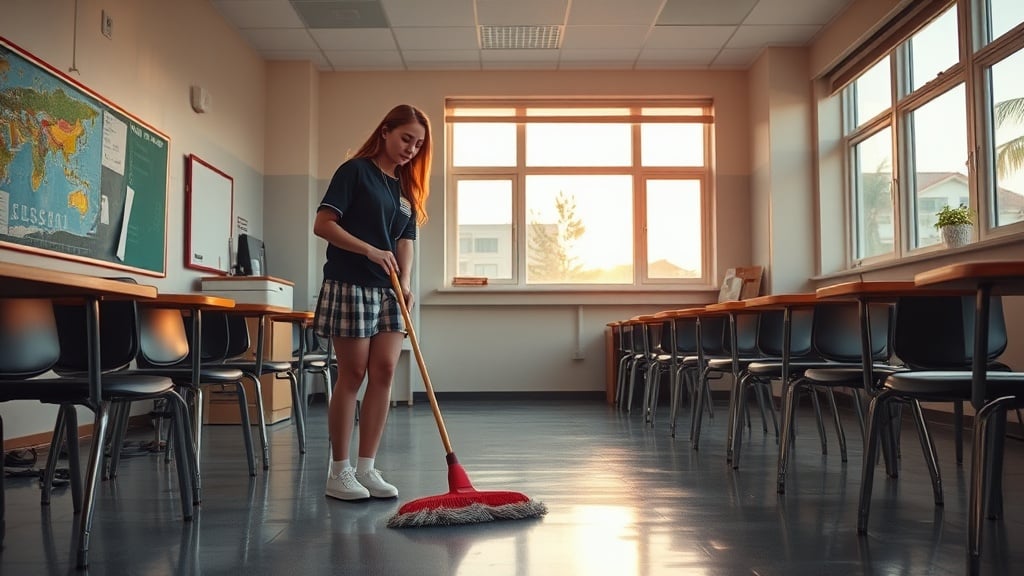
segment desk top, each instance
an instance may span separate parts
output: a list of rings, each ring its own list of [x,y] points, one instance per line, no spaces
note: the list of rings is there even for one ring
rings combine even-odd
[[[704,308],[703,312],[708,313],[721,313],[745,309],[746,307],[746,301],[740,300],[733,301],[728,301],[712,304],[710,304]]]
[[[245,314],[258,315],[283,314],[292,312],[292,310],[288,307],[265,304],[245,303],[236,303],[234,307],[229,310],[225,310],[225,312],[236,312]]]
[[[104,298],[148,299],[157,297],[157,289],[153,286],[120,281],[118,280],[5,262],[0,262],[0,295],[7,297],[47,298],[58,297],[93,296]]]
[[[315,313],[311,311],[294,311],[284,313],[275,313],[269,316],[270,320],[281,322],[297,322],[308,323],[313,321]]]
[[[914,281],[917,286],[923,286],[970,290],[976,290],[981,283],[990,283],[995,294],[1024,294],[1024,261],[985,261],[956,263],[926,271],[915,275]]]
[[[780,309],[788,307],[805,306],[812,306],[818,302],[818,296],[814,293],[797,293],[793,294],[775,294],[756,297],[743,301],[746,309]]]
[[[155,300],[150,301],[140,302],[140,305],[158,308],[179,308],[188,309],[197,308],[205,310],[210,309],[230,309],[235,307],[235,301],[229,298],[200,293],[182,293],[178,294],[160,293]]]
[[[826,286],[817,289],[816,294],[819,299],[853,299],[868,296],[875,298],[894,298],[912,293],[920,290],[913,281],[854,281]]]

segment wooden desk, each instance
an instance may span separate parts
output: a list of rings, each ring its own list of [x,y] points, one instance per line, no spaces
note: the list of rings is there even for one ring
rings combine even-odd
[[[151,299],[157,297],[157,289],[151,286],[0,261],[0,296],[11,298],[50,298],[71,297],[83,299],[86,312],[87,332],[89,395],[94,412],[94,435],[87,470],[83,506],[79,521],[78,566],[86,566],[87,561],[95,495],[103,453],[108,419],[108,415],[102,407],[102,396],[99,300],[104,299]],[[0,543],[5,532],[3,475],[0,475]]]
[[[973,365],[972,366],[972,404],[977,411],[985,404],[988,339],[989,299],[990,295],[1024,295],[1024,261],[983,261],[953,264],[917,274],[913,282],[919,287],[927,287],[945,289],[969,290],[976,293],[976,314]]]
[[[969,568],[973,570],[980,559],[983,521],[985,460],[982,452],[989,443],[985,432],[990,414],[997,414],[992,437],[1000,437],[1005,434],[1005,407],[1015,400],[1014,396],[987,401],[987,361],[990,300],[990,295],[1024,295],[1024,261],[982,261],[952,264],[915,275],[914,283],[922,287],[970,290],[976,292],[976,307],[974,349],[972,361],[971,402],[976,410],[972,456],[968,522],[968,542]],[[989,498],[1001,510],[1002,478],[1002,456],[990,460],[993,464],[988,473],[991,477]]]

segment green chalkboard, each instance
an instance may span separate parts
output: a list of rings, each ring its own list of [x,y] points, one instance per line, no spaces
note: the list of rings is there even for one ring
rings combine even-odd
[[[166,274],[167,175],[169,138],[9,41],[0,37],[0,246],[89,262],[161,277]]]

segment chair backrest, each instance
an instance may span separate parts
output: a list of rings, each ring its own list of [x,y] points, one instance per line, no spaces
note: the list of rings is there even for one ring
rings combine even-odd
[[[757,345],[758,323],[759,312],[743,312],[735,314],[736,342],[738,356],[743,357],[758,356],[759,352]],[[726,354],[732,355],[732,344],[730,332],[732,324],[730,323],[725,327],[726,336],[723,344]]]
[[[226,354],[226,359],[232,359],[237,358],[243,355],[249,350],[251,343],[248,326],[245,316],[240,314],[231,314],[217,313],[223,317],[227,327],[228,337],[228,344]],[[208,313],[204,318],[210,316]]]
[[[728,331],[728,318],[724,316],[705,317],[700,319],[701,347],[705,355],[710,356],[725,356],[729,354],[726,342]]]
[[[814,349],[822,358],[842,362],[860,362],[862,358],[861,327],[859,305],[855,302],[822,302],[815,306],[812,332]],[[872,359],[876,362],[889,360],[890,350],[892,307],[889,303],[876,302],[868,304],[869,318],[871,333]]]
[[[230,342],[228,316],[221,314],[213,314],[204,311],[202,318],[201,362],[206,363],[220,362],[228,357]],[[185,317],[184,322],[187,331],[191,334],[192,326],[192,317]],[[191,357],[186,361],[191,362]]]
[[[176,309],[144,307],[140,312],[140,349],[137,361],[140,367],[166,367],[183,363],[189,355],[189,333],[186,328],[180,311]]]
[[[139,353],[139,318],[135,301],[127,301],[101,301],[99,305],[100,327],[100,369],[105,372],[127,368]],[[53,308],[60,344],[60,357],[52,369],[61,374],[84,373],[88,372],[88,334],[86,310],[82,304],[55,304]]]
[[[697,340],[696,327],[697,323],[695,317],[690,317],[686,318],[678,318],[674,320],[675,341],[676,351],[679,356],[695,355],[697,351]]]
[[[783,355],[784,347],[784,330],[785,310],[763,310],[759,316],[757,338],[757,347],[763,356],[779,358]],[[811,339],[811,331],[813,315],[813,309],[808,307],[797,307],[790,310],[790,358],[804,358],[811,354],[812,350]]]
[[[0,379],[21,379],[33,377],[49,371],[56,363],[60,355],[60,344],[51,301],[47,299],[16,299],[0,298]]]
[[[895,326],[893,336],[893,352],[900,360],[913,369],[943,370],[965,370],[970,368],[973,360],[973,353],[976,309],[975,296],[946,296],[906,297],[898,300],[895,311]],[[1007,336],[1001,297],[993,296],[990,300],[988,346],[987,360],[992,361],[1003,353],[1007,345]]]

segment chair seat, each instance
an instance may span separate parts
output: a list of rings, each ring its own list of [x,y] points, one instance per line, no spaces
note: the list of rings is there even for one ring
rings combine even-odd
[[[87,377],[59,377],[57,378],[40,378],[14,381],[8,380],[0,380],[0,401],[33,399],[48,403],[65,403],[74,402],[73,398],[78,398],[78,403],[85,404],[89,397],[89,382]],[[162,395],[174,390],[174,384],[170,378],[152,375],[110,373],[102,375],[103,400],[120,400],[141,399]]]
[[[287,372],[292,369],[292,365],[290,361],[264,360],[262,364],[262,375],[274,373]],[[251,371],[256,369],[256,361],[243,361],[231,360],[219,365],[223,367],[234,368],[244,371]]]
[[[860,384],[863,380],[863,368],[859,365],[845,365],[833,367],[811,368],[805,371],[803,375],[804,379],[811,381],[816,384],[838,386],[854,384]],[[873,364],[872,370],[876,380],[899,372],[906,371],[908,368],[884,364]]]
[[[889,376],[884,383],[885,388],[899,394],[911,395],[922,400],[970,400],[972,391],[972,375],[970,371],[905,371],[895,373]],[[986,390],[989,400],[1005,396],[1024,396],[1024,372],[988,372],[986,376]]]
[[[843,363],[829,361],[813,358],[809,359],[805,358],[801,359],[791,359],[788,366],[790,376],[798,375],[809,369],[816,368],[830,368],[843,366]],[[781,359],[768,359],[750,363],[746,368],[748,372],[756,376],[777,378],[781,376],[782,364]],[[852,363],[847,366],[853,366]]]
[[[715,358],[708,360],[707,365],[709,369],[716,371],[724,371],[728,372],[732,370],[733,359],[729,358]],[[761,361],[767,361],[771,359],[763,357],[742,357],[737,359],[737,362],[740,370],[745,370],[751,363]]]
[[[200,370],[200,384],[212,384],[236,382],[243,379],[244,375],[241,369],[229,367],[218,366],[202,366]],[[191,368],[176,366],[164,368],[156,367],[139,369],[139,373],[160,376],[165,376],[171,378],[178,384],[192,384],[192,372]]]

